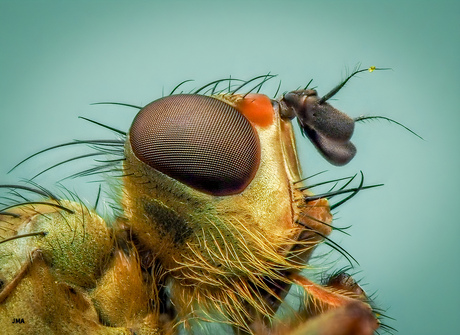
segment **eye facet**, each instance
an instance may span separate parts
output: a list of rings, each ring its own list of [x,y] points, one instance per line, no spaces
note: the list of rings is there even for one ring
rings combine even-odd
[[[159,99],[145,106],[137,115],[131,127],[129,135],[130,141],[133,151],[137,158],[151,167],[189,186],[205,193],[222,196],[239,193],[245,189],[257,172],[260,160],[260,142],[256,131],[249,122],[238,110],[226,103],[211,97],[188,94],[180,94]]]

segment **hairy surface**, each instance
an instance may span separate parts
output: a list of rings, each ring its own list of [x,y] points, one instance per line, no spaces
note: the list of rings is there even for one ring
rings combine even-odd
[[[216,171],[192,161],[196,168],[190,176],[157,166],[158,152],[148,158],[132,136],[150,142],[143,123],[128,131],[123,131],[86,118],[90,122],[109,129],[117,135],[116,139],[82,140],[65,143],[42,150],[20,162],[14,168],[49,151],[82,146],[90,147],[90,151],[55,163],[31,177],[29,181],[15,185],[0,185],[3,206],[0,212],[0,324],[7,333],[72,334],[177,334],[184,330],[193,333],[206,333],[205,324],[209,322],[225,324],[230,332],[237,334],[329,334],[334,335],[371,334],[378,328],[391,331],[390,327],[381,324],[370,299],[354,279],[342,269],[326,276],[321,284],[306,277],[302,271],[312,268],[309,264],[316,246],[322,242],[352,261],[352,256],[328,237],[333,230],[344,231],[333,226],[331,211],[346,202],[359,192],[379,185],[364,186],[363,173],[357,187],[350,186],[357,175],[308,184],[302,177],[291,120],[295,117],[301,118],[306,130],[310,119],[301,111],[303,94],[285,94],[276,101],[258,93],[264,84],[276,76],[269,74],[246,80],[228,78],[215,81],[182,95],[180,91],[189,81],[182,82],[173,89],[170,95],[210,102],[204,110],[206,122],[193,121],[197,126],[216,131],[227,125],[212,124],[213,105],[224,106],[223,111],[242,120],[255,142],[248,150],[256,163],[249,162],[237,191],[226,184],[221,192],[208,184],[202,173],[212,173],[217,180],[225,174],[218,165],[220,159],[238,173],[240,166],[222,158],[222,139],[211,134],[205,147],[215,162]],[[97,164],[70,174],[67,178],[88,178],[103,175],[110,181],[100,186],[93,206],[87,205],[71,192],[60,198],[33,180],[66,164],[94,158]],[[338,92],[352,76],[365,70],[358,70],[322,98],[315,100],[331,120],[317,128],[325,135],[337,135],[328,125],[342,123],[343,115],[323,104]],[[181,155],[194,140],[187,138],[171,151],[160,151],[161,160],[168,160],[169,154],[186,161]],[[286,305],[285,299],[293,285],[301,289],[297,307]],[[109,215],[99,215],[104,190],[111,195]],[[164,132],[154,129],[157,122],[152,122],[146,128],[161,135],[152,142],[161,141]],[[19,315],[28,321],[18,326],[10,321]],[[315,194],[310,190],[329,186],[327,192]],[[329,146],[316,143],[319,150],[328,150]],[[195,154],[205,158],[207,152],[195,150]],[[368,120],[362,117],[346,121],[354,122]],[[142,110],[138,105],[118,104]],[[332,150],[332,161],[338,159]],[[183,164],[172,164],[173,170]],[[237,158],[239,148],[232,153]],[[286,312],[279,314],[281,305]]]

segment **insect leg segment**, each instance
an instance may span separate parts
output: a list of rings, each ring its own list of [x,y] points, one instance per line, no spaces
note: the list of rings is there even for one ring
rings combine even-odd
[[[356,301],[354,301],[347,304],[319,315],[308,322],[301,324],[288,333],[282,330],[277,334],[302,335],[373,335],[378,327],[379,326],[372,312],[363,304]]]
[[[37,258],[42,256],[40,250],[36,249],[30,253],[30,257],[25,262],[18,271],[14,278],[6,285],[2,280],[2,285],[0,293],[0,304],[10,295],[20,282],[27,274],[31,267],[33,263]]]
[[[348,275],[343,272],[330,278],[327,284],[324,286],[319,285],[298,274],[294,274],[291,276],[295,283],[304,288],[308,295],[304,310],[299,313],[309,321],[299,324],[289,335],[316,335],[320,334],[329,335],[372,335],[379,326],[379,322],[368,303],[368,299],[361,287]]]

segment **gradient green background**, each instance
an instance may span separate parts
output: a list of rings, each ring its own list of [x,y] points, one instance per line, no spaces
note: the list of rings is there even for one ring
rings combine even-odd
[[[13,182],[52,162],[35,160],[12,174],[5,174],[16,162],[39,149],[76,138],[109,137],[109,133],[78,119],[80,114],[127,130],[135,112],[126,108],[88,105],[100,101],[115,101],[143,105],[159,97],[184,79],[195,79],[198,85],[226,76],[248,78],[269,72],[279,74],[283,90],[295,89],[313,78],[320,94],[334,87],[359,61],[365,66],[391,67],[393,71],[365,73],[354,79],[336,97],[335,106],[352,116],[368,114],[389,116],[405,124],[423,136],[424,142],[399,127],[378,121],[357,126],[354,138],[358,151],[356,158],[346,167],[334,168],[324,161],[308,141],[299,141],[304,169],[307,174],[329,169],[328,177],[345,176],[363,170],[367,183],[385,183],[385,187],[364,192],[339,210],[337,225],[352,225],[350,238],[336,233],[332,236],[359,261],[367,292],[378,290],[378,301],[396,320],[389,323],[403,334],[453,334],[459,332],[460,295],[458,282],[460,273],[459,251],[460,223],[458,216],[459,201],[460,143],[459,113],[460,1],[226,1],[10,1],[0,0],[0,170],[2,183]]]

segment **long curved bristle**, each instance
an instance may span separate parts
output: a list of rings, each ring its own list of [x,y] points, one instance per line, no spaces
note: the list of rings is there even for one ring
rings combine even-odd
[[[1,210],[0,215],[9,216],[16,218],[20,218],[20,215],[19,214],[7,212],[2,211]]]
[[[142,108],[144,108],[136,105],[124,103],[114,102],[98,102],[96,103],[91,103],[91,105],[116,105],[128,107],[129,107],[141,110]]]
[[[277,89],[274,94],[273,97],[273,99],[277,99],[275,98],[277,97],[281,87],[282,82],[283,81],[279,80],[279,85],[278,83]]]
[[[29,233],[17,235],[1,240],[0,239],[0,244],[13,240],[20,238],[36,236],[46,236],[48,232],[42,231],[41,232]]]
[[[102,185],[100,184],[99,184],[98,191],[95,202],[94,207],[95,211],[96,210],[100,199],[102,189]]]
[[[352,180],[356,175],[354,176],[346,177],[329,180],[321,182],[320,182],[299,188],[300,192],[301,191],[308,189],[311,189],[319,186],[324,185],[331,183],[340,181],[350,179],[348,180]]]
[[[18,167],[27,161],[43,153],[56,149],[68,146],[77,145],[87,144],[104,145],[118,145],[122,146],[124,145],[124,141],[116,140],[75,140],[71,142],[68,142],[53,146],[47,148],[39,151],[27,157],[18,163],[12,168],[7,172],[10,173]]]
[[[91,153],[78,156],[62,161],[51,166],[43,170],[32,177],[31,180],[35,179],[36,178],[46,172],[57,167],[62,165],[73,161],[90,157],[95,156],[99,156],[104,154],[105,153],[96,152],[95,153]]]
[[[92,176],[92,175],[108,173],[117,172],[122,172],[121,166],[120,168],[117,164],[109,164],[111,163],[103,165],[97,166],[90,168],[84,170],[70,175],[62,179],[64,180],[85,177]]]
[[[275,77],[276,77],[276,75],[266,74],[267,75],[263,75],[257,76],[251,79],[244,82],[230,93],[233,94],[234,94],[247,85],[252,82],[263,78],[262,82],[257,85],[251,90],[250,90],[245,94],[249,93],[260,85],[262,85],[267,81]]]
[[[38,189],[34,189],[34,188],[22,185],[0,185],[0,188],[17,189],[25,190],[31,192],[41,195],[45,197],[48,197],[54,200],[58,200],[49,192],[46,192],[42,190]]]
[[[243,80],[235,78],[231,78],[231,77],[229,78],[225,78],[216,80],[209,83],[203,86],[192,92],[194,94],[198,94],[205,89],[212,86],[217,84],[217,85],[224,82],[228,82],[229,83],[228,90],[230,90],[231,85],[230,83],[234,81],[237,82],[244,82]]]
[[[305,181],[312,178],[322,174],[326,172],[327,172],[327,170],[323,170],[323,171],[318,172],[312,175],[306,177],[299,180],[294,181],[293,184],[297,184]]]
[[[195,80],[192,79],[187,79],[189,80],[185,80],[181,82],[173,88],[173,89],[169,94],[169,96],[173,95],[178,88],[184,84],[188,82],[191,82]]]
[[[124,136],[126,136],[126,132],[120,130],[110,126],[104,124],[91,119],[85,117],[79,116],[79,118],[80,118],[87,121],[95,124],[110,130],[115,132]]]
[[[371,121],[374,120],[385,120],[389,122],[397,125],[403,128],[422,140],[424,140],[423,137],[422,137],[412,130],[404,125],[390,118],[382,116],[360,116],[354,119],[355,122]]]
[[[19,206],[32,205],[44,205],[58,208],[63,210],[71,214],[74,214],[74,211],[66,207],[56,203],[43,202],[39,201],[31,201],[29,202],[20,203],[12,205],[11,205],[7,207],[0,210],[0,212],[3,212],[9,210],[7,209],[15,208]]]
[[[359,186],[355,188],[351,188],[347,189],[343,188],[348,185],[348,183],[340,189],[336,191],[333,191],[315,195],[309,196],[305,196],[304,199],[307,202],[313,201],[318,199],[325,198],[329,199],[335,196],[348,193],[352,193],[353,194],[336,204],[330,206],[332,210],[350,199],[360,191],[366,189],[383,186],[383,184],[378,184],[366,186],[363,186],[364,180],[364,176],[361,170],[360,172],[361,176],[361,180]],[[355,177],[351,178],[352,179]]]
[[[319,104],[321,104],[325,102],[331,98],[343,88],[348,81],[353,77],[358,74],[362,72],[368,71],[370,72],[382,70],[390,70],[390,68],[377,68],[373,66],[372,67],[364,69],[357,69],[338,85],[325,95],[319,100]]]

